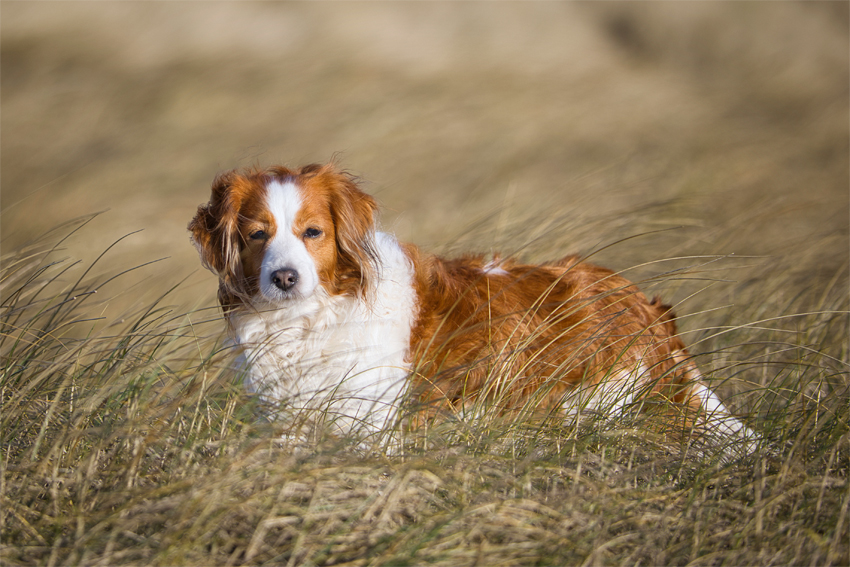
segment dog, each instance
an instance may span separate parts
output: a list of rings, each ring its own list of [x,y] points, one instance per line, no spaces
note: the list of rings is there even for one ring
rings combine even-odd
[[[507,415],[556,411],[571,416],[589,410],[614,416],[649,399],[676,407],[686,427],[715,430],[726,435],[750,435],[751,431],[732,415],[704,381],[677,332],[672,308],[646,296],[620,275],[572,256],[537,265],[473,255],[447,259],[425,253],[376,228],[377,202],[359,188],[357,179],[332,164],[312,164],[294,170],[283,166],[231,170],[215,177],[209,203],[200,206],[188,227],[203,264],[219,277],[218,297],[233,341],[240,349],[248,389],[292,409],[320,409],[342,430],[379,431],[399,424],[403,402],[414,408],[404,419],[409,426],[448,414],[465,414],[476,409]]]

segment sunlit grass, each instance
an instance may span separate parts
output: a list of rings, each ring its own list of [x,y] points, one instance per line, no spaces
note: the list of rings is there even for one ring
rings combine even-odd
[[[711,385],[763,436],[755,453],[731,458],[722,443],[658,427],[650,406],[612,418],[597,412],[572,421],[556,414],[499,415],[482,400],[479,406],[410,432],[400,426],[391,443],[384,436],[373,443],[320,428],[308,439],[280,437],[293,420],[274,420],[243,390],[222,336],[223,324],[216,309],[187,311],[169,306],[168,293],[112,320],[99,315],[127,272],[96,277],[90,267],[57,258],[62,236],[83,225],[81,221],[3,259],[0,324],[2,472],[0,527],[3,565],[179,564],[336,564],[553,565],[613,563],[672,564],[845,564],[848,560],[850,437],[848,433],[848,317],[846,268],[805,295],[787,296],[780,292],[791,273],[779,271],[742,290],[741,309],[710,327],[690,326],[689,340]],[[666,278],[692,277],[712,261],[701,258],[687,270],[671,269]]]

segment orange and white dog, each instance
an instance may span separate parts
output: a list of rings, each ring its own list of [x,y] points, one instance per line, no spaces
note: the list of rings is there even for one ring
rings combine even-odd
[[[671,402],[685,412],[684,424],[747,437],[751,432],[729,413],[714,393],[706,387],[677,332],[671,310],[656,300],[649,301],[634,285],[611,271],[581,261],[576,255],[540,265],[524,265],[508,259],[485,262],[480,255],[449,259],[429,255],[376,229],[377,202],[358,188],[354,178],[330,165],[309,165],[298,170],[279,167],[227,171],[214,179],[210,203],[200,206],[189,227],[203,263],[219,276],[219,297],[233,340],[242,349],[249,389],[293,408],[322,408],[336,416],[340,428],[377,431],[396,422],[402,398],[420,403],[417,419],[477,407],[504,413],[534,410],[576,412],[585,409],[614,414],[649,397]]]

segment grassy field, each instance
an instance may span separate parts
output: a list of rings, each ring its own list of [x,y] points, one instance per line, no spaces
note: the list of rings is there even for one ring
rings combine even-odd
[[[849,29],[847,3],[211,3],[1,3],[0,8],[2,91],[0,338],[0,561],[4,565],[338,565],[593,565],[602,564],[845,565],[850,563],[850,275]],[[581,422],[484,419],[447,422],[405,436],[394,452],[329,435],[303,445],[280,441],[281,425],[265,419],[230,368],[212,274],[202,271],[185,228],[216,172],[239,165],[325,161],[338,152],[341,165],[360,175],[384,207],[383,226],[435,252],[500,250],[533,261],[576,252],[619,271],[676,306],[683,334],[715,391],[763,437],[754,453],[730,458],[723,441],[662,431],[648,415],[589,416]]]

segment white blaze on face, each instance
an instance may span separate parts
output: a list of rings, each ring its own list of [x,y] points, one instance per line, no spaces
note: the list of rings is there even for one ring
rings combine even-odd
[[[275,180],[267,185],[266,204],[275,221],[276,227],[275,233],[267,243],[261,267],[260,278],[260,292],[268,301],[280,301],[293,296],[308,297],[314,292],[319,282],[316,266],[300,235],[295,232],[295,222],[302,205],[300,191],[292,181],[282,182]],[[298,281],[292,289],[285,293],[274,284],[273,275],[277,270],[293,270],[297,273]]]

